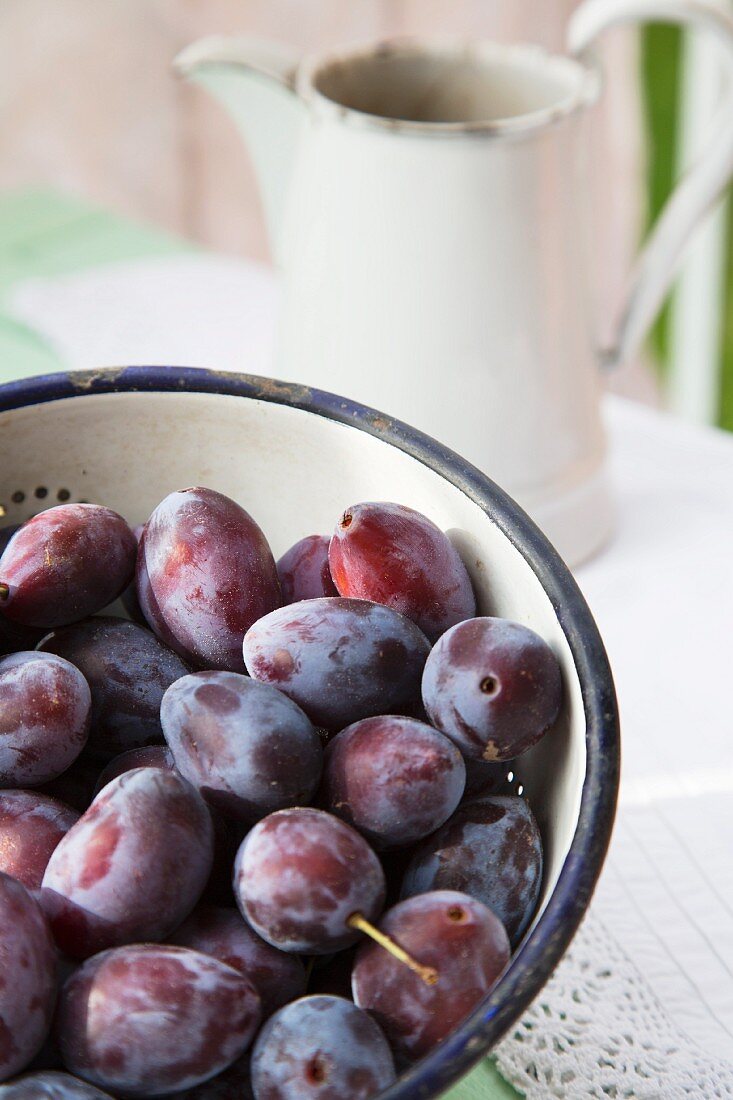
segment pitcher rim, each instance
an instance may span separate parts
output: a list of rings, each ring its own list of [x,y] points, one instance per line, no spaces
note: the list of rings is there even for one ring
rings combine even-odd
[[[533,134],[597,102],[602,86],[602,74],[593,57],[587,54],[575,56],[552,51],[531,43],[503,43],[490,40],[471,41],[462,36],[397,36],[339,48],[332,51],[303,57],[294,72],[294,89],[314,112],[358,127],[415,136],[510,138]],[[453,121],[403,119],[369,112],[343,103],[322,91],[317,85],[318,76],[335,63],[400,54],[454,55],[458,54],[489,59],[499,57],[521,60],[538,68],[550,65],[556,70],[563,69],[577,74],[577,86],[556,101],[545,106],[502,118]]]

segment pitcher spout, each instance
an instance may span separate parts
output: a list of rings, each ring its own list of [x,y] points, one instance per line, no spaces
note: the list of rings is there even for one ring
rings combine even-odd
[[[290,49],[283,44],[250,38],[214,37],[205,38],[186,47],[174,60],[174,69],[180,76],[203,85],[229,111],[248,146],[259,184],[272,253],[276,263],[281,261],[282,220],[300,128],[305,115],[305,105],[295,89],[295,75],[298,59]]]

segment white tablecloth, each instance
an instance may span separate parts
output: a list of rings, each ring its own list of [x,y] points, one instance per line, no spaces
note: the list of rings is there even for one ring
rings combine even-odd
[[[620,812],[608,862],[584,928],[536,1005],[497,1051],[502,1070],[530,1097],[733,1097],[733,437],[697,428],[622,401],[608,399],[606,409],[619,514],[617,534],[606,550],[577,573],[606,642],[616,678],[622,714],[624,754]],[[71,367],[127,362],[205,365],[267,373],[276,301],[275,281],[264,269],[232,260],[190,257],[121,265],[63,279],[36,281],[17,287],[12,299],[17,315],[47,335]]]

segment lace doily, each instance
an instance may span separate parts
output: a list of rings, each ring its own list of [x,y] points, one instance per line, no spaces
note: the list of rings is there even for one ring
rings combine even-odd
[[[696,1047],[668,1016],[647,983],[599,917],[591,910],[556,972],[526,1015],[494,1052],[501,1074],[530,1100],[579,1100],[584,1097],[611,1100],[684,1100],[693,1097],[709,1100],[730,1100],[733,1095],[733,1066],[713,1059]]]

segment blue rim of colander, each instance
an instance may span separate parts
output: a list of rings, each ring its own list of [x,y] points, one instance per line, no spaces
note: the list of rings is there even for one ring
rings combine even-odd
[[[432,1052],[401,1075],[395,1083],[381,1093],[378,1100],[425,1100],[437,1097],[469,1071],[513,1025],[538,994],[566,950],[586,910],[603,863],[613,825],[619,781],[620,749],[618,711],[612,675],[600,634],[584,598],[565,563],[527,514],[486,475],[434,439],[387,415],[343,397],[305,386],[258,376],[176,366],[131,366],[32,377],[0,385],[0,412],[57,400],[123,392],[194,392],[228,395],[289,406],[357,428],[403,451],[443,477],[481,508],[520,552],[544,588],[568,642],[578,674],[586,722],[586,773],[582,788],[577,827],[556,884],[543,913],[488,997]]]

